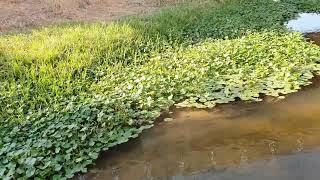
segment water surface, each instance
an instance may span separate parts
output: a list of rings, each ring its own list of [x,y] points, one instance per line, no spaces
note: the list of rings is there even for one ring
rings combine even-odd
[[[314,43],[320,46],[320,32],[316,32],[314,33],[310,33],[306,34],[306,38],[309,40],[310,40]]]
[[[303,32],[301,33],[319,32],[320,30],[320,14],[312,13],[300,13],[298,17],[296,19],[292,20],[291,20],[287,23],[287,27],[292,30],[294,31]]]

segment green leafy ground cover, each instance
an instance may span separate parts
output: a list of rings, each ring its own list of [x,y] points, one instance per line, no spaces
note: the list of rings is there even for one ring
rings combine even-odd
[[[199,5],[193,4],[161,11],[149,17],[128,19],[120,22],[107,25],[99,24],[64,26],[51,27],[34,31],[28,34],[4,35],[0,38],[0,177],[7,179],[47,178],[60,179],[71,177],[78,172],[87,172],[86,166],[92,163],[98,156],[100,152],[136,136],[143,130],[152,126],[152,122],[163,111],[175,104],[185,107],[210,108],[220,103],[226,103],[237,99],[258,101],[261,94],[278,97],[299,90],[301,86],[309,84],[313,74],[319,73],[320,48],[307,42],[301,34],[288,32],[283,26],[284,22],[301,11],[319,11],[319,0],[296,1],[286,0],[276,2],[269,0],[235,0],[222,3],[209,2]]]

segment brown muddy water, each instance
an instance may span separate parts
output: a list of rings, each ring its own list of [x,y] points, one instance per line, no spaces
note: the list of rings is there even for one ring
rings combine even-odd
[[[313,33],[310,33],[306,34],[306,38],[310,40],[314,43],[320,46],[320,32],[315,33],[317,32]]]
[[[75,179],[109,180],[229,180],[313,180],[320,180],[320,77],[316,77],[312,85],[304,88],[300,92],[289,95],[283,100],[267,97],[261,102],[239,102],[217,106],[211,110],[175,109],[169,116],[174,119],[169,122],[160,122],[155,127],[145,131],[138,138],[130,140],[128,143],[120,145],[102,154],[94,166],[90,168],[90,173],[79,175]],[[311,33],[306,36],[312,41],[319,44],[320,33]]]

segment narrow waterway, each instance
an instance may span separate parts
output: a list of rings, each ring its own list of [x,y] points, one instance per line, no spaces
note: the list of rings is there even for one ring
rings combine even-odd
[[[261,102],[239,102],[217,106],[212,110],[173,109],[169,116],[174,120],[167,122],[160,122],[153,128],[145,131],[137,138],[103,153],[94,166],[90,168],[91,172],[85,175],[79,175],[78,179],[91,179],[102,180],[106,179],[117,180],[149,180],[153,179],[188,180],[229,180],[233,179],[242,180],[267,180],[271,179],[282,180],[319,180],[320,174],[320,77],[315,77],[312,85],[303,88],[300,92],[288,95],[284,100],[267,97]],[[320,44],[320,33],[310,33],[305,36],[315,43]]]

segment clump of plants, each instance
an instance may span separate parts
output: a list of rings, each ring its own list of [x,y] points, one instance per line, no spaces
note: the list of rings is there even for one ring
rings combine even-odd
[[[162,11],[148,18],[134,19],[107,25],[102,24],[82,25],[67,27],[51,27],[35,31],[29,34],[0,36],[0,177],[7,179],[29,178],[40,179],[48,178],[63,179],[72,177],[76,172],[87,172],[86,166],[92,163],[98,156],[100,152],[135,137],[145,129],[151,127],[154,119],[163,111],[174,105],[185,107],[211,108],[220,103],[226,103],[237,99],[259,101],[261,94],[282,98],[286,94],[297,91],[301,86],[310,84],[310,80],[315,73],[319,73],[320,48],[306,41],[301,34],[287,32],[282,25],[287,18],[294,17],[300,6],[286,1],[280,2],[256,0],[235,0],[220,4],[213,3],[185,6]]]

